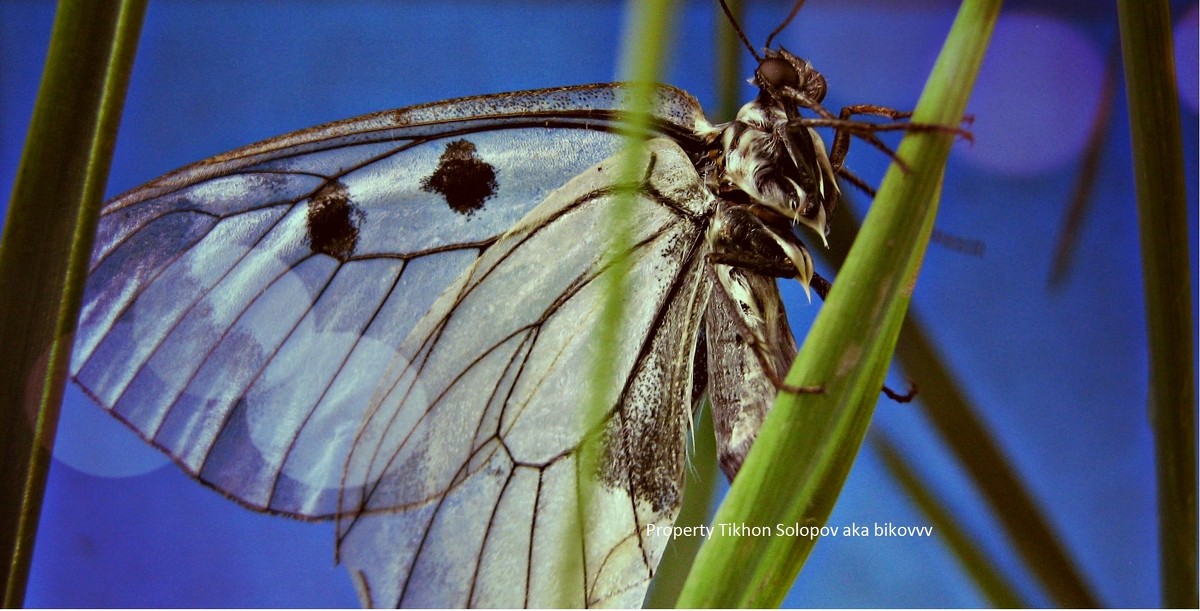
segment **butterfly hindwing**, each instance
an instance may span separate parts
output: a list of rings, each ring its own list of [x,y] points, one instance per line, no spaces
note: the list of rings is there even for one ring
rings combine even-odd
[[[778,389],[773,380],[785,376],[798,351],[774,277],[768,276],[743,268],[715,264],[710,267],[712,277],[712,297],[705,319],[708,365],[709,393],[721,467],[731,481],[740,469],[774,401]]]
[[[597,333],[611,255],[610,209],[623,159],[613,157],[584,172],[533,210],[445,291],[405,341],[352,448],[339,527],[341,558],[357,576],[368,603],[387,606],[638,606],[666,540],[648,535],[646,526],[672,523],[681,498],[692,381],[692,356],[708,296],[703,224],[715,204],[683,150],[666,139],[652,142],[643,185],[639,185],[633,213],[625,332],[613,339],[614,367],[625,384],[605,387],[608,409],[599,423],[584,420],[592,387],[586,382],[601,341]],[[604,429],[597,499],[583,517],[583,548],[571,553],[563,544],[580,538],[569,529],[578,510],[579,448],[585,432]]]

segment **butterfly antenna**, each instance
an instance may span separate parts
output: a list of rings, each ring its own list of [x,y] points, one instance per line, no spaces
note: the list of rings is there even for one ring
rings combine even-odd
[[[772,43],[776,36],[780,34],[792,21],[804,4],[805,0],[797,0],[793,6],[791,11],[785,20],[771,32],[766,41],[765,47],[770,48]],[[725,2],[722,0],[722,5]]]
[[[720,4],[729,22],[737,34],[744,45],[757,62],[761,62],[762,58],[751,44],[742,28],[734,16],[726,1],[727,0],[720,0]]]

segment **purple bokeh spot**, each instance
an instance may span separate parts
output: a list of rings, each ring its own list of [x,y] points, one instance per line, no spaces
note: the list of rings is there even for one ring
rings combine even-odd
[[[1016,13],[1000,17],[968,109],[974,116],[975,145],[963,151],[964,157],[973,163],[993,171],[1023,175],[1039,173],[1058,168],[1076,158],[1085,145],[1101,94],[1105,68],[1102,54],[1091,40],[1074,26],[1045,15]]]
[[[1200,48],[1200,10],[1196,5],[1183,14],[1176,24],[1174,31],[1174,48],[1177,85],[1181,99],[1186,107],[1194,113],[1200,111],[1200,59],[1198,59],[1198,48]]]

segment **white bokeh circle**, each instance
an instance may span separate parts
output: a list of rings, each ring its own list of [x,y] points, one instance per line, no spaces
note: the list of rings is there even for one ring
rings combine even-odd
[[[80,472],[99,477],[116,478],[140,476],[166,466],[172,461],[164,454],[142,441],[135,433],[93,402],[72,382],[67,382],[53,454],[55,459]]]

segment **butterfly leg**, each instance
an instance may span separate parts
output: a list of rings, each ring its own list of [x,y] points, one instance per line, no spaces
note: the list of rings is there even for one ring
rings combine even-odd
[[[709,258],[714,264],[716,300],[724,300],[738,337],[745,341],[758,362],[760,374],[768,378],[776,390],[797,393],[815,393],[823,391],[820,386],[796,386],[785,383],[782,376],[794,356],[795,351],[781,306],[775,308],[771,304],[778,300],[777,291],[770,299],[775,277],[794,277],[799,279],[807,292],[815,272],[811,258],[806,248],[788,227],[776,229],[745,205],[725,205],[716,213],[708,234],[711,251]],[[764,276],[768,281],[757,281],[756,276]],[[783,347],[785,343],[792,343],[790,351]]]
[[[918,387],[913,381],[909,380],[909,389],[903,394],[897,392],[886,385],[882,387],[881,392],[897,403],[907,403],[913,400],[918,394]],[[814,272],[810,284],[814,292],[816,292],[823,302],[827,299],[831,284],[827,279]]]
[[[912,113],[881,106],[865,104],[844,107],[837,118],[818,104],[808,102],[807,106],[820,116],[816,118],[800,117],[791,120],[788,124],[809,127],[831,127],[836,131],[829,156],[830,162],[835,172],[844,176],[843,168],[851,137],[858,137],[881,151],[907,171],[909,167],[897,156],[896,151],[874,135],[880,132],[900,131],[907,132],[929,132],[952,133],[969,141],[973,141],[973,134],[966,129],[935,124],[906,122]],[[875,123],[854,118],[863,115],[877,116],[890,119],[891,123]],[[968,124],[973,120],[967,116],[963,121]]]
[[[897,403],[907,403],[912,401],[918,394],[918,387],[913,381],[909,380],[909,389],[903,394],[898,393],[885,385],[883,386],[882,391],[884,394]]]
[[[859,104],[842,108],[840,115],[841,120],[872,126],[867,133],[852,133],[843,129],[837,130],[830,157],[834,168],[841,168],[848,150],[850,135],[858,135],[887,154],[907,171],[907,166],[885,145],[869,132],[880,131],[931,132],[952,133],[973,143],[973,134],[968,130],[935,124],[904,122],[914,114],[910,111],[901,111],[887,107],[868,104]],[[879,124],[854,121],[853,117],[863,115],[877,116],[889,119],[894,123]],[[973,121],[973,117],[965,117],[964,122],[968,124]]]

